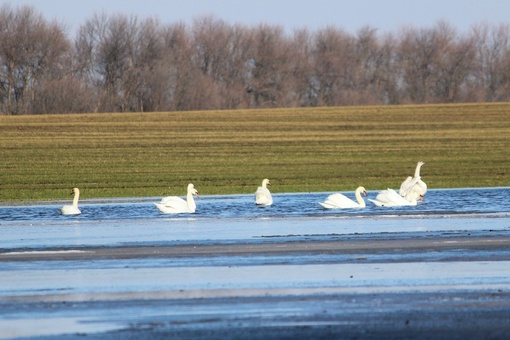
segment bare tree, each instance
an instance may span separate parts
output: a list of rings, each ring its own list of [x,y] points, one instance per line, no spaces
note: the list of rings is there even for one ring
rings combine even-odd
[[[491,27],[486,23],[472,26],[472,35],[476,48],[475,68],[474,75],[476,83],[479,89],[479,99],[485,101],[501,101],[510,99],[509,87],[510,75],[509,63],[510,47],[510,25],[504,24],[495,27]]]
[[[217,98],[211,101],[220,107],[217,108],[228,108],[233,109],[238,108],[247,107],[249,100],[245,90],[247,86],[248,61],[253,52],[252,41],[252,35],[249,31],[240,25],[230,26],[224,21],[209,16],[196,19],[192,28],[195,52],[193,60],[204,75],[212,80],[213,91]]]
[[[31,103],[31,109],[30,113],[36,114],[53,113],[81,113],[92,112],[94,100],[94,93],[92,89],[87,87],[76,77],[70,75],[62,78],[48,78],[42,79],[34,90],[34,99]]]
[[[211,109],[218,109],[222,107],[222,98],[225,91],[226,84],[228,83],[227,76],[228,64],[230,61],[229,45],[230,29],[226,22],[216,19],[211,16],[207,16],[195,20],[191,29],[192,33],[192,44],[194,48],[193,58],[196,68],[200,70],[202,74],[201,77],[206,77],[209,87],[206,91],[214,97],[209,99],[209,105]]]
[[[251,99],[251,94],[247,90],[249,87],[249,74],[250,62],[253,51],[253,32],[243,26],[237,25],[229,30],[227,47],[228,51],[226,60],[224,66],[221,82],[223,84],[221,94],[223,99],[221,107],[231,109],[242,108],[246,108],[250,107]]]
[[[312,42],[312,36],[309,31],[305,29],[295,30],[293,35],[289,43],[289,72],[286,81],[286,85],[287,91],[286,96],[287,98],[285,102],[290,106],[311,106],[316,102],[312,88],[313,84],[313,65]]]
[[[202,70],[196,66],[193,60],[195,53],[192,36],[185,25],[181,23],[168,27],[165,34],[165,44],[167,51],[167,60],[170,71],[170,84],[169,93],[171,105],[171,110],[182,111],[204,109],[217,106],[217,103],[211,102],[216,99],[211,78],[204,74]]]
[[[316,105],[321,106],[326,106],[343,105],[348,95],[345,90],[345,82],[348,77],[347,72],[351,63],[350,54],[353,48],[354,41],[351,35],[340,29],[330,27],[317,31],[314,41],[313,53],[314,55],[314,78],[312,81],[313,89],[316,99]]]
[[[284,35],[283,28],[279,26],[262,25],[254,29],[253,38],[253,43],[254,47],[251,58],[247,61],[250,71],[250,75],[248,91],[253,95],[252,107],[277,107],[286,106],[285,98],[286,86],[285,80],[290,72],[289,67],[289,42]]]
[[[96,106],[96,111],[150,111],[167,109],[169,105],[168,93],[169,83],[169,68],[165,60],[166,56],[165,31],[157,20],[150,18],[140,21],[135,17],[96,15],[80,27],[76,41],[76,57],[82,79],[95,88],[99,99]]]
[[[349,102],[345,102],[350,105],[371,104],[380,104],[380,70],[383,63],[381,50],[375,28],[366,26],[359,30],[354,40],[352,48],[349,52],[351,62],[346,72],[346,77],[344,81],[344,87],[348,94]]]
[[[132,47],[130,51],[130,67],[127,69],[123,84],[125,91],[125,100],[128,110],[133,111],[154,111],[163,110],[168,107],[168,101],[167,92],[169,87],[167,82],[168,76],[168,69],[165,60],[166,55],[163,31],[163,27],[155,19],[146,19],[140,23],[135,32]]]
[[[475,47],[472,39],[468,38],[459,38],[449,44],[441,55],[439,66],[437,70],[437,79],[435,92],[436,96],[435,102],[451,103],[471,101],[470,94],[467,89],[467,85],[470,77],[473,73],[475,54]]]
[[[124,34],[117,25],[122,25],[121,21],[126,21],[125,17],[119,17],[112,23],[110,19],[105,15],[95,15],[92,19],[88,20],[79,28],[75,44],[75,52],[79,73],[82,79],[95,89],[97,98],[94,111],[104,112],[105,111],[116,111],[120,106],[119,98],[120,92],[120,79],[122,76],[122,70],[126,68],[128,62],[127,57],[128,52],[125,38],[118,36]]]
[[[49,23],[31,7],[26,6],[15,9],[4,5],[0,10],[0,103],[2,111],[9,114],[31,113],[31,104],[35,97],[35,89],[43,78],[56,78],[65,76],[64,68],[69,56],[70,44],[64,33],[63,26],[55,22]]]
[[[405,101],[411,103],[427,103],[431,102],[430,90],[434,67],[434,61],[438,53],[437,37],[434,31],[430,29],[423,29],[419,30],[412,28],[408,28],[402,32],[402,36],[397,49],[398,66],[402,70],[403,96]]]
[[[149,111],[172,110],[230,109],[244,108],[419,103],[434,103],[476,101],[510,101],[510,25],[492,26],[486,23],[474,26],[469,34],[461,35],[444,20],[428,28],[407,27],[396,34],[378,35],[375,28],[368,26],[362,28],[353,35],[339,28],[327,27],[316,32],[300,29],[287,36],[282,27],[269,25],[250,27],[229,24],[212,16],[198,17],[190,27],[179,23],[164,26],[154,18],[140,20],[135,16],[97,14],[80,26],[73,45],[65,35],[63,26],[55,22],[48,22],[31,7],[12,8],[5,5],[0,8],[0,111],[8,114],[66,112]]]
[[[402,73],[397,66],[396,49],[396,40],[393,34],[386,34],[379,43],[379,61],[376,78],[377,85],[379,93],[380,104],[398,104],[401,102],[400,83]]]

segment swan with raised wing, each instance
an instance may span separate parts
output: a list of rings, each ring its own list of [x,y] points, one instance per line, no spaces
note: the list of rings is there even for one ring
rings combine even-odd
[[[193,196],[198,196],[198,191],[194,187],[194,185],[190,183],[187,188],[187,199],[185,200],[179,197],[175,196],[171,196],[165,197],[158,203],[154,203],[159,210],[163,213],[169,214],[188,213],[195,213],[196,209],[196,205],[194,201]]]
[[[364,187],[360,186],[355,190],[355,195],[357,202],[356,202],[351,199],[340,193],[336,193],[331,195],[327,198],[325,202],[319,202],[319,204],[328,209],[335,208],[364,208],[366,205],[364,200],[361,195],[362,193],[365,197],[367,195],[366,191]]]
[[[405,198],[401,196],[398,192],[392,189],[388,189],[379,192],[375,200],[368,199],[377,206],[382,207],[387,207],[410,206],[416,206],[418,200],[422,200],[422,196],[414,191],[409,194],[409,198]]]
[[[78,203],[80,194],[80,190],[77,188],[73,188],[70,195],[74,194],[74,197],[72,205],[67,205],[63,206],[60,210],[62,215],[77,215],[82,213],[78,207]]]
[[[266,178],[262,181],[262,185],[259,187],[255,193],[255,203],[259,206],[268,206],[272,205],[273,201],[271,193],[267,187],[271,185],[270,180]]]
[[[420,171],[421,167],[426,163],[419,161],[416,167],[414,177],[409,176],[401,185],[399,192],[400,195],[410,201],[419,196],[423,197],[427,191],[427,187],[426,183],[421,180]]]

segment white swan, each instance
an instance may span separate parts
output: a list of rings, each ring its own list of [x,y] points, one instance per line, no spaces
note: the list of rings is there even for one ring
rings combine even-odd
[[[74,194],[74,197],[72,205],[67,205],[63,206],[60,210],[62,215],[76,215],[81,214],[81,212],[78,207],[78,203],[80,194],[80,192],[78,188],[73,188],[71,194]]]
[[[417,200],[422,198],[422,196],[416,193],[412,194],[415,196],[410,195],[409,200],[403,197],[393,189],[388,189],[379,192],[375,200],[369,199],[369,201],[373,202],[376,206],[383,207],[411,206],[417,205]]]
[[[409,176],[401,185],[399,193],[402,197],[406,198],[408,201],[412,201],[415,197],[424,196],[427,191],[427,187],[426,183],[421,180],[420,171],[421,167],[426,163],[419,161],[416,167],[414,177]]]
[[[366,205],[364,200],[361,196],[362,192],[365,197],[367,195],[366,191],[364,187],[360,186],[355,190],[355,195],[357,202],[354,201],[342,194],[338,193],[333,194],[328,197],[325,202],[318,202],[325,208],[364,208]]]
[[[272,196],[268,188],[267,189],[268,184],[270,186],[271,184],[269,180],[270,179],[264,179],[262,182],[262,186],[258,187],[257,191],[255,193],[255,203],[260,206],[268,206],[272,205],[273,201]]]
[[[158,203],[154,203],[159,210],[163,213],[175,214],[180,213],[194,213],[196,210],[196,205],[194,201],[193,196],[194,195],[198,196],[198,191],[194,187],[194,185],[190,183],[187,188],[187,199],[186,201],[179,197],[175,196],[171,196],[165,197]]]

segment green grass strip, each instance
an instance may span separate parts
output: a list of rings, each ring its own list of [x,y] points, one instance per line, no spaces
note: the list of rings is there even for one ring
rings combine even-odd
[[[273,193],[354,190],[359,184],[370,190],[398,187],[406,177],[413,174],[417,162],[423,159],[422,178],[432,188],[510,186],[510,103],[485,104],[419,105],[271,109],[224,111],[53,115],[29,116],[0,116],[0,201],[68,199],[71,187],[80,187],[83,198],[128,197],[147,197],[169,195],[184,195],[187,184],[192,181],[201,194],[253,193],[263,178],[271,178]]]

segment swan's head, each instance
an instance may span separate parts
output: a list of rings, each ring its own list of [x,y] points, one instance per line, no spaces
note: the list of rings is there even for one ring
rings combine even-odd
[[[78,188],[73,188],[71,192],[71,195],[75,194],[79,194],[80,192]]]
[[[361,186],[359,187],[358,187],[357,191],[361,193],[365,196],[367,196],[367,193],[365,188]]]
[[[194,185],[190,183],[187,188],[188,193],[192,193],[190,194],[198,196],[198,192],[194,187]]]
[[[423,161],[419,161],[417,165],[419,167],[423,166],[425,163]]]
[[[271,184],[269,179],[264,179],[262,182],[262,186],[265,187],[269,185],[270,186]]]

